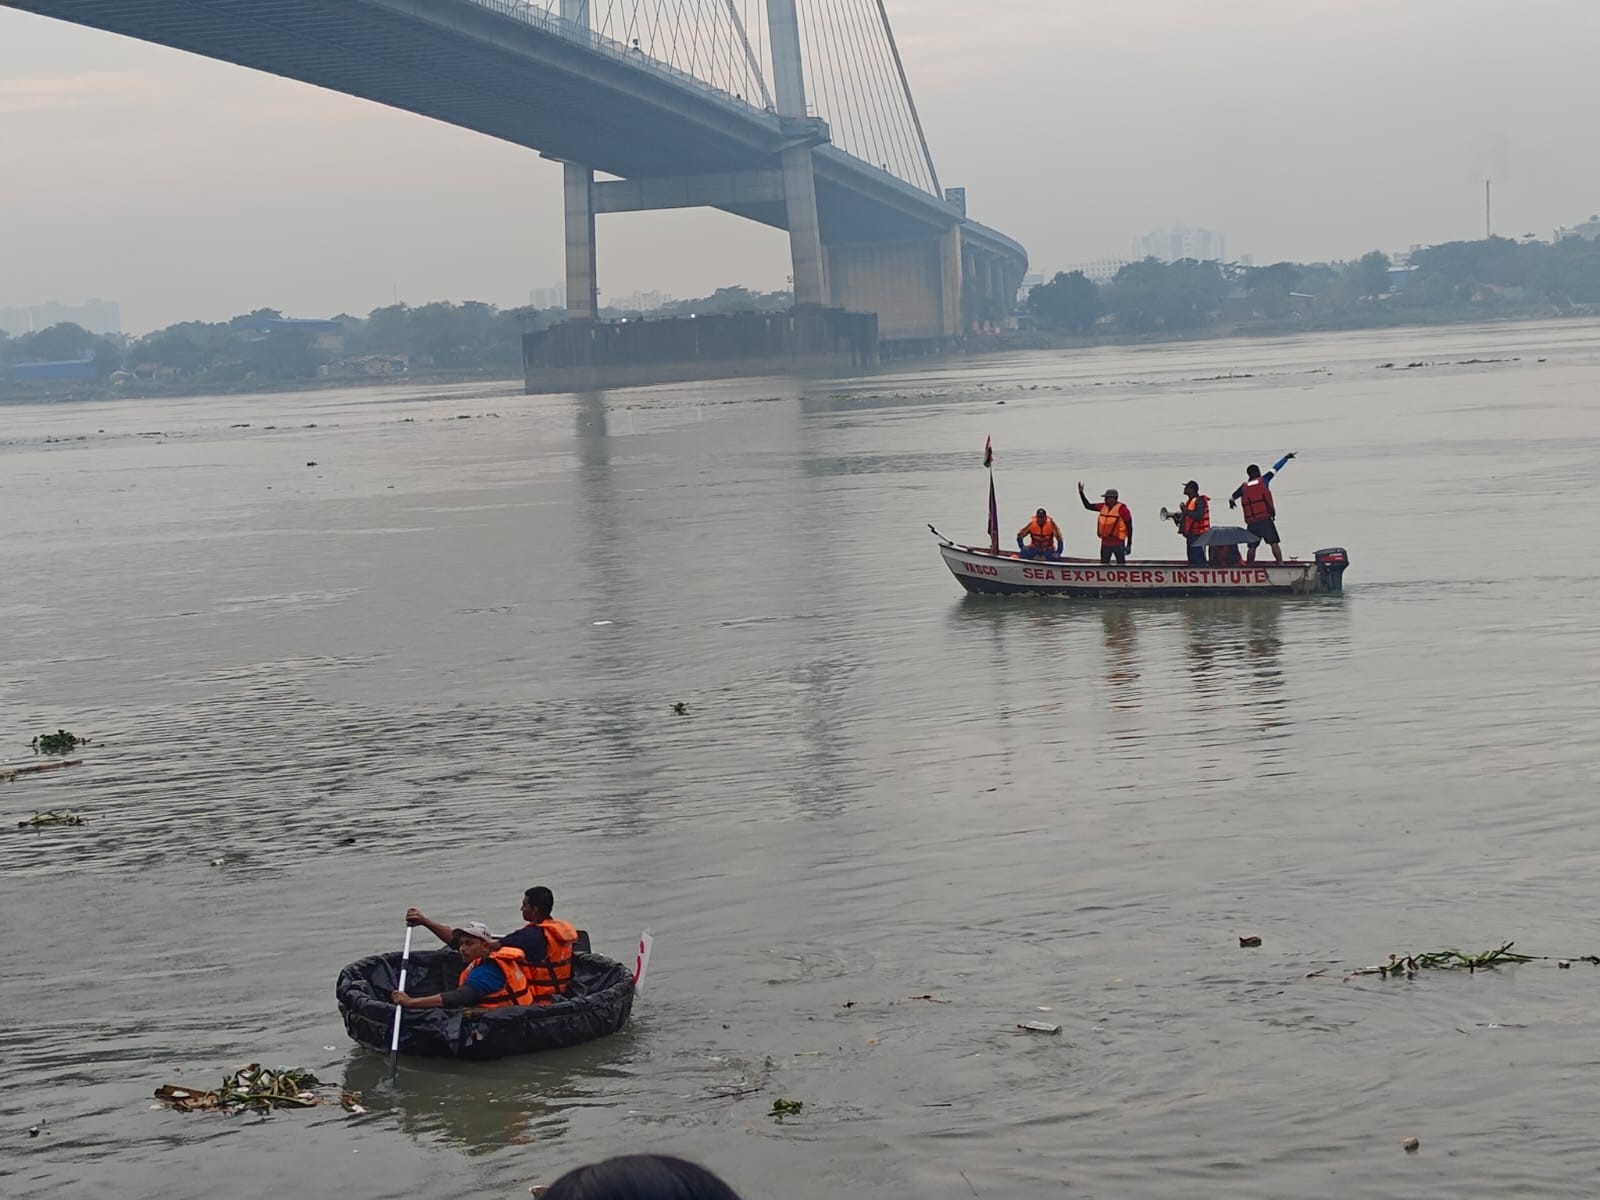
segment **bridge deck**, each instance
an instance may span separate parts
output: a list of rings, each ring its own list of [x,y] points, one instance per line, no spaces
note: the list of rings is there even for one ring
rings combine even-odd
[[[714,173],[776,163],[787,136],[776,115],[649,60],[630,61],[627,51],[554,21],[498,11],[495,0],[6,0],[8,6],[226,61],[395,107],[627,178]],[[830,145],[815,154],[818,207],[823,239],[829,244],[920,237],[948,228],[959,219],[942,200]],[[963,241],[1024,264],[1027,254],[1018,243],[969,219],[963,226]],[[730,212],[782,227],[781,207],[728,208]]]

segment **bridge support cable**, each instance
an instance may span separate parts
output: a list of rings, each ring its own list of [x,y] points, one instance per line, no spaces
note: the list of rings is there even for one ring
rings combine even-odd
[[[574,36],[586,37],[610,54],[638,55],[641,65],[680,72],[751,107],[790,116],[819,116],[827,121],[832,139],[841,150],[941,199],[942,188],[884,0],[802,0],[790,5],[801,43],[800,70],[809,95],[805,114],[786,113],[775,83],[776,65],[771,54],[772,0],[593,0],[574,10],[563,0],[478,0],[498,8],[515,7],[524,13],[544,14],[557,4]]]
[[[860,0],[843,0],[847,7],[842,15],[835,9],[840,0],[828,0],[829,8],[839,28],[839,39],[847,47],[841,57],[849,73],[852,86],[856,91],[858,109],[852,116],[852,124],[858,131],[860,146],[856,153],[900,178],[907,178],[905,166],[895,144],[890,98],[885,87],[882,73],[869,62],[869,48],[858,19],[852,19],[848,7],[852,3],[859,5]]]
[[[883,0],[807,0],[801,24],[805,46],[804,65],[815,110],[828,121],[834,143],[847,152],[942,200],[942,191],[889,20]]]
[[[770,110],[774,107],[772,99],[768,91],[759,60],[749,40],[746,22],[741,19],[734,0],[726,0],[730,19],[735,28],[749,75],[758,84],[764,108]]]
[[[904,77],[895,64],[898,58],[882,0],[860,0],[868,9],[867,22],[875,16],[880,19],[874,23],[873,33],[883,36],[869,36],[866,30],[862,31],[863,37],[873,56],[870,76],[881,89],[884,96],[884,110],[893,125],[895,144],[902,170],[901,177],[917,180],[921,186],[937,191],[936,181],[931,170],[931,156],[918,155],[916,148],[918,143],[913,127],[910,91],[904,84]],[[901,83],[900,88],[895,86],[896,75]],[[925,168],[928,176],[921,175]]]

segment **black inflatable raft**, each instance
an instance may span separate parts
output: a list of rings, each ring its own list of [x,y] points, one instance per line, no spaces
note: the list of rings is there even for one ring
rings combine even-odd
[[[573,956],[571,995],[545,1006],[480,1009],[409,1009],[402,1015],[400,1049],[405,1054],[480,1060],[577,1045],[618,1031],[631,1014],[634,993],[632,973],[621,964],[598,954],[578,953]],[[389,1050],[396,1006],[388,998],[396,988],[401,954],[391,953],[364,958],[343,968],[336,983],[336,997],[348,1034],[360,1044],[383,1051]],[[418,997],[435,994],[455,988],[463,962],[455,950],[413,952],[408,965],[407,993]]]

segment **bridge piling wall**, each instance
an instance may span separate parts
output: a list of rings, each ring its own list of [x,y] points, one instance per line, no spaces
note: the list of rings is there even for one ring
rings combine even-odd
[[[875,314],[816,307],[797,307],[784,312],[727,314],[612,323],[569,321],[523,337],[525,389],[528,393],[568,392],[740,375],[781,374],[823,374],[865,369],[878,363],[878,326]]]
[[[849,310],[877,312],[880,336],[884,341],[909,340],[925,341],[953,337],[959,329],[959,273],[952,281],[947,236],[933,239],[880,243],[846,243],[827,246],[832,302]]]

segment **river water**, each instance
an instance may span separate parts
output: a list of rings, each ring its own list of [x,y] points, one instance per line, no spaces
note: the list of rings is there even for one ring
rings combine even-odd
[[[1593,1196],[1600,1164],[1600,968],[1580,961],[1395,980],[1349,974],[1392,953],[1501,944],[1553,957],[1600,953],[1600,825],[1590,816],[1600,764],[1600,658],[1591,489],[1600,455],[1600,328],[1549,323],[994,356],[816,384],[759,379],[541,398],[498,386],[1,407],[0,736],[17,759],[33,734],[62,727],[93,739],[82,766],[0,785],[0,1192],[8,1197],[517,1196],[578,1163],[629,1150],[673,1151],[708,1163],[749,1197]],[[578,1050],[482,1065],[412,1062],[386,1087],[382,1059],[347,1042],[331,994],[342,964],[400,943],[404,908],[512,926],[519,892],[536,882],[619,957],[646,926],[658,939],[646,990],[625,1033]],[[1220,504],[1251,462],[1298,450],[1276,487],[1287,550],[1350,549],[1342,597],[1146,603],[967,599],[941,564],[925,526],[983,541],[988,435],[1006,533],[1046,504],[1083,555],[1095,541],[1073,486],[1118,487],[1135,514],[1137,556],[1176,557],[1182,542],[1155,518],[1193,475]],[[153,1108],[159,1084],[210,1084],[245,1061],[301,1066],[362,1095],[366,1116],[328,1107],[260,1120]],[[22,832],[15,822],[55,807],[81,812],[84,825]],[[805,1105],[780,1124],[767,1115],[779,1097]]]

